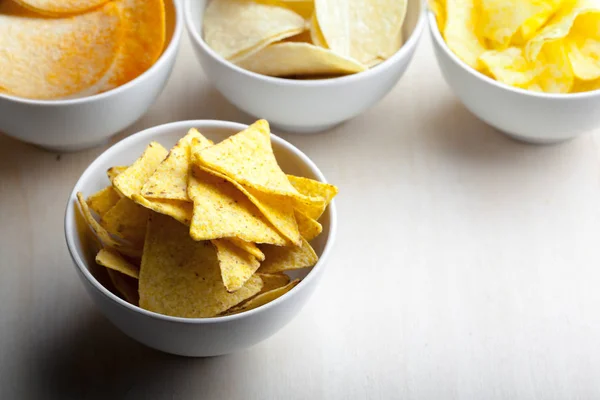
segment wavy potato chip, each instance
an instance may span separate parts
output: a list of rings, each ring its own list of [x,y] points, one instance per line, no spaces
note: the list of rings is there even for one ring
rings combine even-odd
[[[228,240],[224,239],[211,240],[217,252],[217,254],[222,280],[228,292],[234,292],[240,289],[253,275],[259,267],[260,263],[254,256],[238,247]]]
[[[237,65],[250,71],[269,76],[282,77],[298,75],[321,75],[350,74],[365,71],[367,67],[351,58],[339,55],[329,50],[309,43],[291,42],[283,42],[272,44],[253,54],[238,61]]]
[[[301,280],[297,279],[283,287],[277,288],[261,293],[254,297],[246,301],[242,304],[238,306],[234,307],[227,311],[227,315],[235,314],[251,310],[259,307],[269,303],[273,301],[292,290]]]
[[[297,222],[299,231],[301,235],[306,241],[310,241],[316,237],[322,232],[323,228],[321,224],[315,220],[307,216],[303,213],[295,209],[295,218]]]
[[[0,78],[0,85],[10,94],[27,98],[50,99],[65,97],[75,94],[97,83],[110,68],[118,53],[123,35],[123,29],[120,10],[114,3],[110,2],[95,10],[84,14],[60,18],[51,18],[33,17],[25,11],[22,16],[16,13],[3,14],[0,10]]]
[[[442,33],[445,40],[448,46],[460,59],[473,68],[480,70],[479,57],[487,50],[475,31],[475,27],[480,23],[476,10],[474,0],[446,0],[446,20],[444,29]]]
[[[131,263],[122,256],[116,251],[112,249],[108,248],[102,248],[98,253],[95,258],[95,260],[98,264],[110,269],[114,270],[131,277],[137,279],[139,278],[139,267]]]
[[[575,21],[568,36],[565,38],[569,58],[575,76],[582,80],[594,80],[600,78],[600,13],[588,13],[579,16]]]
[[[110,0],[13,0],[25,7],[40,13],[54,16],[62,14],[75,14],[84,12],[100,6]]]
[[[318,257],[309,243],[304,238],[301,246],[288,246],[284,247],[268,245],[259,246],[265,255],[265,260],[261,265],[258,271],[260,273],[268,274],[310,267],[314,266],[318,260]]]
[[[259,276],[252,276],[243,287],[233,293],[228,293],[222,281],[217,252],[210,241],[197,242],[191,239],[187,228],[171,218],[158,214],[153,214],[150,219],[139,279],[140,306],[145,309],[166,315],[190,318],[212,317],[221,313],[260,292],[263,284]]]
[[[125,196],[130,198],[135,194],[139,195],[145,183],[168,154],[168,152],[163,146],[156,142],[151,142],[147,147],[141,157],[137,160],[128,168],[116,176],[113,181],[113,185]]]
[[[121,197],[114,189],[113,187],[109,186],[93,194],[88,197],[87,202],[88,206],[94,211],[101,217],[109,210],[117,204]]]
[[[269,4],[245,0],[213,0],[205,10],[203,27],[205,42],[221,56],[227,59],[239,58],[261,49],[276,41],[298,34],[306,28],[304,18],[287,8],[273,4]]]
[[[264,253],[252,242],[248,242],[238,238],[233,237],[226,239],[230,241],[235,245],[246,252],[252,255],[260,261],[264,261],[265,257]]]
[[[126,301],[134,305],[139,305],[139,295],[136,280],[117,271],[109,268],[107,268],[107,272],[114,287],[121,295]]]
[[[480,56],[480,61],[495,79],[500,82],[513,86],[524,87],[535,81],[538,73],[535,66],[526,59],[521,48],[517,47],[510,47],[504,50],[493,50],[487,51]]]
[[[146,227],[149,214],[148,209],[137,204],[126,196],[119,199],[115,206],[106,212],[102,217],[100,223],[108,232],[131,243],[137,248],[142,249],[146,233]]]

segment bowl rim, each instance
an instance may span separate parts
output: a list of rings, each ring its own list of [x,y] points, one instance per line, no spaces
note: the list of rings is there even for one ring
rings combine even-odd
[[[74,98],[60,99],[32,99],[8,94],[4,93],[0,93],[0,99],[9,100],[18,103],[39,106],[60,106],[77,105],[88,102],[99,101],[111,96],[127,90],[131,87],[140,83],[165,65],[171,58],[176,56],[177,51],[183,32],[184,20],[182,7],[179,0],[168,0],[172,2],[175,13],[175,25],[171,39],[166,48],[152,66],[134,79],[124,84],[110,90],[100,93],[92,95]]]
[[[515,87],[509,85],[495,80],[481,73],[468,65],[455,54],[448,46],[442,36],[438,26],[436,16],[432,10],[428,10],[428,23],[433,39],[446,55],[463,69],[467,71],[472,76],[492,85],[501,90],[526,95],[537,98],[551,100],[573,100],[586,98],[600,95],[600,89],[585,92],[571,93],[553,93],[537,92]]]
[[[231,69],[236,72],[251,78],[262,80],[266,82],[285,86],[300,87],[326,87],[347,84],[362,79],[366,79],[392,67],[401,60],[412,57],[410,55],[416,47],[422,35],[426,22],[426,16],[427,6],[423,0],[414,0],[420,6],[417,22],[414,28],[408,38],[403,44],[400,49],[389,58],[374,67],[361,72],[327,79],[304,79],[302,80],[273,77],[253,72],[240,67],[216,53],[204,40],[201,34],[194,27],[192,20],[191,4],[193,0],[184,0],[184,13],[185,21],[189,36],[212,58],[222,66]]]
[[[92,172],[97,165],[111,158],[114,152],[121,149],[127,149],[132,143],[142,141],[148,136],[152,136],[158,131],[180,129],[184,131],[196,126],[200,131],[204,128],[215,128],[230,129],[240,131],[244,129],[249,125],[229,121],[213,120],[186,120],[154,126],[136,133],[114,144],[97,157],[85,170],[78,179],[69,196],[64,219],[64,231],[67,248],[75,266],[76,271],[87,280],[94,289],[124,310],[167,322],[191,324],[211,324],[232,321],[249,317],[255,314],[264,312],[280,303],[296,295],[301,289],[310,284],[324,268],[330,256],[337,234],[337,211],[334,199],[329,205],[326,211],[329,215],[329,231],[323,251],[317,263],[300,282],[296,287],[278,298],[260,307],[234,315],[205,318],[189,318],[169,316],[143,309],[127,302],[114,294],[101,284],[86,267],[86,263],[73,240],[77,233],[74,216],[76,212],[76,195],[82,183],[92,179]],[[292,152],[315,174],[317,179],[323,182],[327,182],[323,174],[313,161],[299,149],[282,138],[272,134],[272,141]]]

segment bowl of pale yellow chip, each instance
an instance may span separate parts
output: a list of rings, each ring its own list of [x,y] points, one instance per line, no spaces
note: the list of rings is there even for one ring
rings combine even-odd
[[[258,118],[265,118],[278,129],[292,133],[311,133],[324,131],[358,115],[381,100],[396,84],[409,65],[426,22],[423,2],[416,0],[361,0],[353,1],[327,0],[279,1],[241,0],[185,0],[184,7],[187,28],[196,54],[209,80],[229,101],[242,110]]]
[[[145,113],[162,90],[172,70],[183,29],[183,15],[177,0],[88,0],[79,2],[60,0],[0,0],[0,52],[5,55],[0,57],[0,132],[24,141],[52,150],[61,151],[74,151],[95,146],[132,124]]]
[[[428,19],[438,64],[448,85],[471,112],[485,122],[516,139],[533,143],[555,143],[570,139],[600,126],[600,2],[594,0],[542,1],[521,0],[510,3],[496,0],[462,0],[454,2],[431,1]]]
[[[66,242],[77,272],[91,298],[106,317],[127,335],[148,346],[169,353],[187,356],[212,356],[234,352],[251,346],[274,334],[298,314],[318,285],[331,252],[336,233],[336,213],[333,201],[339,190],[327,182],[315,164],[297,148],[272,134],[267,121],[260,120],[250,126],[224,121],[185,121],[158,126],[130,136],[108,149],[89,166],[77,182],[69,199],[65,217]]]

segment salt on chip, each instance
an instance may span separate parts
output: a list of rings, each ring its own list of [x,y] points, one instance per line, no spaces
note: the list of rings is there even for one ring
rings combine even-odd
[[[139,296],[137,288],[135,279],[134,279],[112,269],[107,269],[107,272],[114,287],[122,296],[126,301],[134,305],[138,305],[139,301]]]
[[[65,97],[79,92],[97,83],[105,74],[111,66],[119,51],[123,33],[120,10],[112,1],[97,9],[84,14],[59,18],[33,18],[11,14],[5,15],[0,11],[0,84],[9,94],[28,98],[49,99]]]
[[[248,311],[259,307],[269,303],[273,301],[292,290],[300,281],[298,278],[285,286],[261,293],[240,305],[233,308],[227,311],[227,315],[230,315]]]
[[[148,198],[161,199],[167,199],[189,201],[187,193],[187,183],[190,165],[190,149],[193,138],[204,142],[208,145],[210,141],[200,134],[197,130],[192,128],[170,151],[167,156],[157,168],[150,178],[146,181],[141,191],[141,195]]]
[[[107,170],[107,176],[112,184],[114,180],[119,174],[123,172],[129,168],[129,166],[113,166]]]
[[[228,292],[234,292],[240,289],[249,280],[259,267],[260,263],[254,256],[238,247],[228,240],[224,239],[211,240],[217,252],[217,256],[223,282]]]
[[[13,0],[25,7],[37,12],[44,14],[56,16],[58,14],[76,14],[84,12],[100,6],[109,0],[29,0]]]
[[[338,193],[338,189],[336,186],[304,177],[293,176],[288,174],[287,179],[298,192],[308,197],[319,197],[324,199],[324,203],[310,205],[300,210],[312,219],[318,220],[325,210],[328,205]]]
[[[203,27],[205,42],[220,55],[227,59],[239,58],[261,49],[276,41],[298,34],[305,29],[305,22],[303,17],[288,9],[277,5],[244,0],[213,0],[205,10]]]
[[[254,243],[245,241],[238,238],[233,237],[226,240],[228,240],[241,249],[250,254],[260,261],[264,261],[265,257],[261,250]]]
[[[575,76],[582,80],[594,80],[600,78],[600,12],[598,13],[589,13],[581,15],[576,19],[565,41],[570,62]]]
[[[460,59],[473,68],[480,70],[479,57],[487,50],[475,31],[475,27],[480,23],[478,14],[476,13],[475,0],[446,0],[446,19],[443,31],[440,30],[448,46]]]
[[[113,187],[109,186],[93,194],[88,197],[87,202],[88,206],[100,216],[102,216],[109,210],[117,204],[121,197],[114,189]]]
[[[140,194],[143,186],[167,155],[168,151],[163,146],[156,142],[151,142],[147,147],[141,157],[137,160],[128,168],[114,179],[113,184],[124,196],[130,198],[135,194]]]
[[[240,303],[258,293],[263,288],[262,280],[256,275],[252,276],[243,287],[233,293],[227,292],[222,280],[217,253],[210,241],[197,242],[190,238],[187,228],[171,218],[158,214],[153,214],[150,219],[139,279],[140,306],[147,310],[171,316],[191,318],[213,317]]]
[[[196,168],[190,176],[188,186],[188,194],[194,202],[193,217],[189,234],[196,240],[207,240],[236,237],[245,241],[256,243],[269,243],[279,245],[283,245],[287,242],[275,229],[249,199],[229,182]]]
[[[98,253],[95,259],[98,264],[110,269],[114,270],[131,277],[137,279],[139,278],[139,267],[133,264],[127,260],[116,251],[112,249],[108,248],[102,248]]]
[[[279,77],[299,75],[320,75],[351,74],[365,71],[367,67],[354,59],[340,55],[332,51],[309,43],[293,42],[282,42],[270,45],[255,53],[238,61],[237,65],[247,70],[264,75]]]
[[[268,245],[262,245],[261,249],[265,255],[265,259],[258,271],[260,273],[274,273],[305,268],[314,266],[318,260],[318,257],[309,243],[303,239],[302,246],[286,246],[284,247]]]
[[[290,277],[283,273],[278,273],[274,274],[258,274],[263,282],[263,287],[261,293],[267,292],[287,285],[290,281]]]
[[[132,198],[134,202],[148,209],[171,217],[188,227],[191,223],[193,214],[193,203],[179,200],[157,199],[148,199],[140,195],[134,194]]]
[[[108,232],[118,237],[130,242],[136,247],[142,248],[146,232],[146,227],[149,214],[148,209],[137,204],[129,198],[123,197],[107,212],[102,217],[100,223]]]
[[[303,213],[295,209],[295,218],[297,222],[299,231],[301,235],[305,240],[310,241],[316,237],[322,232],[323,228],[321,224],[315,220],[309,217]]]

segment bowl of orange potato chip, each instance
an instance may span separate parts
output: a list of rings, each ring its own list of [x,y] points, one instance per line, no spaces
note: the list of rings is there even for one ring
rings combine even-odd
[[[144,114],[162,90],[171,72],[183,30],[183,15],[177,0],[0,0],[0,132],[24,141],[55,151],[74,151],[95,146],[132,124]]]
[[[569,139],[600,126],[600,0],[553,0],[547,1],[519,0],[509,1],[487,0],[475,1],[471,0],[447,1],[432,0],[430,4],[429,24],[437,60],[446,82],[469,110],[484,121],[516,139],[533,143],[555,143]]]
[[[185,0],[184,5],[186,24],[195,52],[210,82],[234,105],[257,118],[265,118],[278,129],[292,133],[311,133],[324,131],[358,115],[381,100],[397,83],[409,64],[426,23],[423,3],[418,0],[303,0],[297,1],[275,0]]]
[[[333,199],[338,193],[309,158],[291,144],[271,134],[268,121],[260,120],[250,126],[224,121],[185,121],[158,126],[133,135],[112,146],[92,163],[77,182],[69,199],[65,219],[66,241],[77,272],[90,296],[108,319],[129,336],[150,347],[170,353],[188,356],[213,356],[241,350],[269,337],[290,321],[300,310],[318,285],[331,251],[336,233],[336,213]]]

